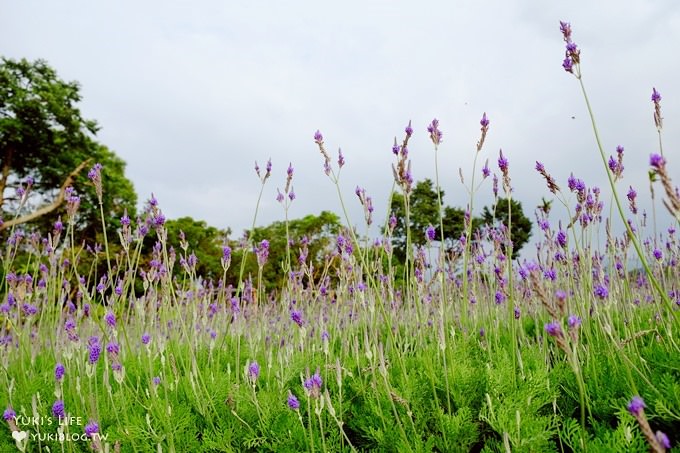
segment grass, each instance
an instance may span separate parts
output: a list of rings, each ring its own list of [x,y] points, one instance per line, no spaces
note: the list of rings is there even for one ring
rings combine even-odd
[[[573,179],[568,184],[577,204],[553,182],[549,187],[575,222],[569,227],[551,227],[548,212],[539,212],[540,236],[534,261],[510,261],[512,248],[507,226],[490,227],[476,239],[470,226],[460,244],[445,253],[433,243],[409,253],[403,275],[395,275],[388,228],[374,245],[347,229],[325,257],[331,271],[328,283],[311,279],[310,259],[294,260],[291,256],[305,247],[300,238],[290,238],[284,266],[291,277],[271,298],[262,293],[261,268],[282,264],[268,262],[263,242],[255,247],[261,272],[256,281],[210,282],[198,279],[189,260],[183,260],[181,278],[172,278],[176,254],[168,249],[160,208],[152,201],[139,224],[123,224],[119,254],[94,251],[95,258],[106,264],[107,278],[97,277],[94,270],[80,274],[77,264],[86,252],[71,247],[75,209],[72,205],[68,223],[42,238],[23,237],[20,230],[12,230],[2,261],[4,274],[0,352],[0,401],[7,429],[0,430],[0,451],[381,451],[497,452],[510,451],[666,451],[660,430],[674,443],[680,436],[680,348],[677,341],[680,270],[677,221],[660,236],[644,237],[643,217],[626,213],[616,195],[618,218],[604,219],[600,190]],[[412,176],[405,151],[409,131],[397,153],[395,183],[408,198]],[[324,158],[324,167],[339,194],[348,225],[352,225],[343,203],[339,167],[334,169],[319,132],[314,138]],[[146,236],[156,241],[151,262],[140,261],[141,244]],[[575,49],[566,52],[585,95]],[[621,219],[628,228],[622,237],[615,236],[608,225]],[[614,195],[620,174],[609,168],[602,152]],[[501,164],[502,187],[509,194],[511,177]],[[476,152],[481,152],[489,123],[485,123]],[[668,176],[664,165],[652,165],[662,179]],[[439,145],[434,121],[430,132],[436,149]],[[246,239],[243,248],[252,252],[254,243]],[[472,178],[470,207],[477,189]],[[631,403],[640,396],[646,407]],[[224,269],[232,264],[224,255]],[[608,239],[599,247],[603,232]]]

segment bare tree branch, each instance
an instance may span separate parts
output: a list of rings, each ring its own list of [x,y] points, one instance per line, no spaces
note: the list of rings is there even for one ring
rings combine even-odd
[[[5,222],[0,227],[0,231],[10,228],[16,225],[32,221],[53,211],[59,207],[64,202],[65,196],[66,188],[72,185],[75,177],[90,163],[90,158],[84,161],[70,173],[63,183],[57,196],[52,202],[37,209],[31,213]]]
[[[5,157],[2,166],[1,174],[2,176],[2,180],[0,180],[0,207],[1,209],[4,202],[3,195],[6,187],[11,168],[11,163],[13,154],[13,150],[10,146],[5,152]]]

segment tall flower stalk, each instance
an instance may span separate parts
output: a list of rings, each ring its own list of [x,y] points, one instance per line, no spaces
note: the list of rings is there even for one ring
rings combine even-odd
[[[589,100],[583,80],[581,70],[580,50],[575,42],[573,42],[571,36],[572,32],[571,25],[567,22],[560,21],[560,28],[566,45],[565,58],[562,65],[565,71],[574,75],[578,81],[582,94],[584,98],[590,119],[596,142],[614,198],[618,213],[626,229],[628,237],[632,244],[648,278],[652,285],[670,313],[677,318],[677,313],[673,310],[672,303],[668,295],[663,289],[650,268],[639,242],[630,225],[626,220],[622,205],[614,181],[612,174],[609,170],[608,163],[601,140],[594,113]]]

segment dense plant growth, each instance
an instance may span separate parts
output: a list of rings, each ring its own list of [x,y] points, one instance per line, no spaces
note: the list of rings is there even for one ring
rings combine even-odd
[[[372,240],[359,233],[347,215],[340,176],[346,157],[331,157],[319,130],[314,136],[326,175],[337,188],[346,227],[331,213],[288,221],[287,208],[295,199],[291,165],[278,200],[286,207],[286,220],[266,228],[252,228],[238,241],[227,240],[224,233],[187,218],[167,222],[158,201],[152,196],[137,220],[123,214],[109,250],[78,248],[74,239],[84,207],[75,193],[67,187],[64,214],[49,230],[26,236],[19,224],[11,226],[2,257],[3,271],[0,336],[0,404],[6,429],[0,430],[1,451],[397,451],[664,452],[680,438],[680,347],[677,338],[680,297],[679,201],[662,150],[650,157],[650,172],[664,187],[666,206],[675,218],[662,234],[650,236],[631,187],[623,201],[615,184],[624,177],[624,148],[607,160],[596,133],[617,216],[605,218],[605,191],[575,177],[557,182],[539,161],[534,166],[571,220],[569,224],[551,223],[549,202],[537,213],[538,233],[536,257],[530,260],[512,260],[528,227],[513,196],[509,158],[501,152],[497,160],[496,203],[473,222],[474,197],[482,182],[495,172],[486,165],[469,176],[470,203],[461,213],[445,209],[438,179],[421,188],[432,194],[427,225],[413,221],[415,190],[407,147],[414,130],[410,122],[394,149],[395,203],[380,237]],[[563,68],[575,76],[586,95],[580,72],[580,51],[572,41],[570,24],[560,23],[567,50]],[[109,168],[98,164],[90,167],[88,189],[102,206]],[[372,199],[359,187],[354,191],[364,208],[366,225],[373,223]],[[437,119],[426,129],[437,153],[444,139]],[[484,113],[476,155],[481,154],[491,123]],[[656,125],[661,135],[660,95],[654,88],[652,100]],[[263,188],[272,174],[270,165],[256,171]],[[627,228],[617,236],[616,223]],[[24,196],[17,193],[19,210]]]

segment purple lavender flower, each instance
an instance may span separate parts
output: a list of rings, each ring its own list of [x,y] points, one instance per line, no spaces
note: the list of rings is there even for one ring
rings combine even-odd
[[[89,170],[88,174],[88,178],[92,181],[94,182],[100,175],[101,169],[104,167],[99,163],[97,163]]]
[[[501,170],[503,174],[507,174],[509,165],[508,161],[504,156],[501,149],[499,153],[498,164],[499,169]]]
[[[491,174],[491,172],[488,166],[488,158],[483,168],[482,167],[482,172],[483,178],[486,178],[490,176]]]
[[[337,164],[338,162],[338,167],[341,168],[344,166],[345,162],[344,156],[340,148],[338,150],[338,157]]]
[[[115,314],[111,311],[109,311],[105,316],[105,321],[108,326],[113,328],[114,327],[116,326],[116,319]]]
[[[600,299],[606,299],[608,296],[608,290],[606,286],[601,284],[598,284],[594,289],[594,295]]]
[[[651,154],[650,157],[650,165],[656,169],[660,169],[664,167],[666,162],[665,161],[664,157],[658,154]]]
[[[658,442],[662,447],[666,449],[670,449],[671,447],[670,441],[667,435],[661,431],[657,431],[656,434],[656,438]]]
[[[224,245],[222,251],[223,251],[222,260],[223,265],[227,265],[225,264],[231,262],[231,255],[232,251],[230,246],[226,245]]]
[[[68,332],[70,332],[74,330],[76,326],[76,324],[73,318],[69,318],[65,321],[64,325],[64,329]]]
[[[567,42],[571,41],[571,34],[572,32],[570,23],[562,21],[560,21],[560,30],[562,33],[564,38]]]
[[[94,435],[99,433],[99,426],[96,421],[92,420],[90,420],[88,424],[84,427],[84,431],[87,436],[88,437],[92,438]]]
[[[294,394],[290,393],[287,400],[287,403],[288,407],[292,410],[298,410],[300,406],[299,400],[297,398]]]
[[[498,290],[495,294],[495,303],[498,305],[502,304],[506,299],[506,297],[504,293],[502,291]]]
[[[483,128],[488,128],[490,122],[489,121],[487,117],[486,112],[484,112],[481,121],[480,119],[480,124],[482,127]]]
[[[663,255],[662,251],[657,248],[656,247],[653,251],[653,254],[655,258],[657,261],[661,261],[663,259]]]
[[[567,243],[567,236],[565,231],[561,230],[559,230],[556,236],[556,241],[559,246],[563,248],[566,247]]]
[[[610,156],[608,161],[608,165],[611,171],[616,174],[617,173],[618,163],[616,159],[615,160],[613,156]]]
[[[101,204],[103,191],[102,186],[101,171],[103,167],[100,163],[96,163],[88,173],[88,177],[93,183],[95,187],[96,194],[99,201]]]
[[[639,416],[643,411],[646,406],[643,399],[638,396],[634,396],[631,400],[627,406],[628,411],[634,416]]]
[[[64,404],[63,400],[56,400],[53,405],[52,408],[52,412],[53,416],[59,418],[57,419],[61,419],[65,417],[65,411]]]
[[[22,304],[22,310],[26,316],[30,316],[34,315],[38,312],[38,308],[35,305],[27,303]]]
[[[521,314],[520,308],[517,306],[515,306],[514,309],[514,317],[515,319],[519,319]]]
[[[569,316],[568,321],[568,325],[570,329],[574,329],[578,328],[581,324],[581,318],[573,314]]]
[[[63,364],[59,362],[59,363],[56,364],[54,372],[55,379],[57,382],[61,381],[63,377],[65,374],[65,368]]]
[[[88,346],[89,352],[89,364],[95,364],[98,360],[100,356],[101,352],[101,345],[98,337],[95,336],[90,338]]]
[[[441,142],[443,134],[439,128],[439,122],[436,118],[428,125],[427,130],[430,135],[430,138],[435,146],[438,146]]]
[[[6,421],[12,420],[16,418],[16,413],[11,407],[7,407],[3,413],[3,419]]]
[[[550,336],[555,337],[559,337],[563,336],[561,327],[559,323],[555,321],[545,324],[545,330]]]
[[[562,66],[566,72],[573,73],[573,62],[571,58],[569,57],[565,57],[565,58],[563,61]]]
[[[248,370],[247,372],[248,376],[252,383],[256,382],[260,374],[260,368],[259,364],[255,361],[252,361],[248,366]]]
[[[161,380],[162,379],[158,376],[154,376],[152,380],[153,384],[157,386],[158,385],[160,384]]]
[[[305,380],[303,386],[308,392],[311,397],[319,398],[322,385],[322,380],[319,369],[317,368],[316,372],[309,378]]]
[[[147,333],[146,332],[141,336],[141,340],[142,344],[147,345],[148,345],[151,339],[151,336]]]
[[[314,140],[318,145],[322,145],[324,140],[322,133],[318,130],[317,130],[314,135]]]
[[[393,212],[390,216],[388,225],[389,225],[390,230],[394,230],[397,224],[397,219]]]
[[[256,247],[256,252],[258,264],[261,268],[265,264],[268,258],[269,254],[269,241],[265,239],[261,241],[258,247]]]
[[[108,342],[106,349],[108,353],[112,355],[116,355],[119,354],[119,344],[115,342],[110,342],[109,344]]]
[[[436,235],[436,231],[435,228],[431,225],[429,225],[426,229],[426,238],[428,241],[432,241],[434,240]]]
[[[290,313],[290,317],[292,321],[296,323],[298,326],[302,327],[304,321],[303,320],[302,313],[298,310],[292,310]]]
[[[637,194],[635,190],[634,190],[632,186],[630,186],[627,195],[627,197],[629,201],[629,205],[630,209],[633,214],[637,214],[637,209],[635,201],[636,199]]]
[[[660,94],[654,87],[653,90],[651,98],[652,102],[657,103],[659,103],[661,100],[662,99]]]

